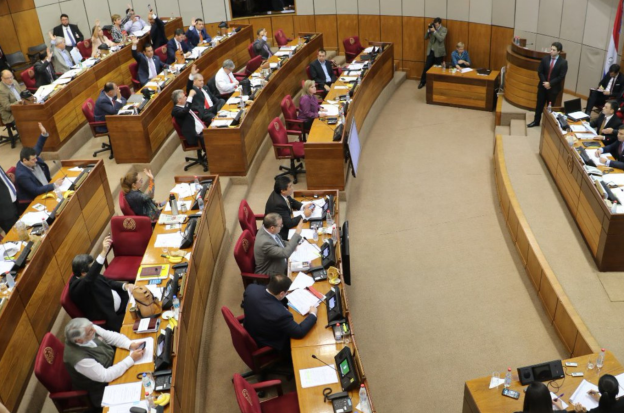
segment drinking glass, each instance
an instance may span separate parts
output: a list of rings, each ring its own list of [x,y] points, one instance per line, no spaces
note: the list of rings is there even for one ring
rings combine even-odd
[[[590,358],[591,359],[588,359],[587,365],[587,369],[589,370],[593,370],[594,366],[594,360]]]

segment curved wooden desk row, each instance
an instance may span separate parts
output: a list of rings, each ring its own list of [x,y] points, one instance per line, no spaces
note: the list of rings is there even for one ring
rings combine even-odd
[[[128,67],[134,60],[131,54],[131,46],[128,45],[118,52],[112,53],[103,58],[101,62],[86,70],[73,80],[59,90],[43,104],[13,105],[12,109],[24,146],[34,147],[39,133],[38,122],[42,123],[50,134],[44,148],[45,151],[58,151],[86,121],[82,111],[82,105],[88,97],[96,100],[105,83],[113,82],[132,86],[130,73]],[[176,29],[183,27],[182,18],[176,18],[165,23],[165,32],[167,37],[171,37]],[[150,41],[149,33],[140,38],[139,49],[142,50],[143,46]]]
[[[60,306],[61,292],[71,275],[71,263],[75,255],[89,252],[101,235],[114,212],[114,206],[103,162],[90,160],[62,161],[62,169],[53,177],[53,181],[64,176],[73,177],[78,176],[81,172],[69,171],[71,167],[82,166],[95,163],[95,167],[70,199],[62,212],[57,216],[48,233],[41,242],[39,247],[25,266],[18,271],[15,288],[0,312],[0,375],[2,382],[0,389],[0,400],[10,411],[16,411],[32,373],[36,354],[43,336],[49,331],[57,316]],[[43,199],[41,194],[31,204],[24,213],[37,212],[32,206],[39,203],[45,205],[50,213],[58,203],[54,198]],[[14,227],[7,235],[3,241],[15,241],[19,239]]]
[[[584,355],[600,351],[600,348],[565,293],[539,246],[523,213],[512,186],[507,172],[504,154],[502,136],[496,134],[496,140],[494,154],[494,165],[497,191],[502,211],[515,246],[522,260],[526,271],[540,299],[560,338],[572,357]]]
[[[192,64],[189,64],[178,76],[167,75],[174,79],[165,86],[161,92],[153,95],[151,101],[139,115],[122,116],[118,115],[106,116],[108,130],[117,163],[147,163],[151,161],[162,144],[173,130],[171,115],[173,104],[171,97],[173,91],[180,88],[186,92],[186,87]],[[249,59],[247,46],[255,39],[251,25],[242,26],[241,31],[232,36],[225,39],[215,47],[207,51],[194,62],[204,77],[206,82],[218,72],[224,60],[231,59],[237,67],[244,66]]]
[[[197,373],[199,367],[201,338],[204,322],[206,304],[211,293],[211,284],[215,267],[225,232],[225,221],[219,177],[215,175],[197,176],[200,180],[213,179],[213,184],[205,197],[205,209],[198,223],[195,240],[192,246],[184,250],[191,254],[187,273],[181,283],[179,296],[181,303],[178,325],[174,331],[173,356],[172,360],[173,382],[170,392],[172,399],[164,412],[195,412]],[[162,249],[154,247],[158,235],[177,232],[174,230],[166,230],[164,226],[157,223],[142,261],[142,265],[157,264],[168,264],[168,259],[161,257]],[[154,364],[133,365],[123,376],[109,384],[119,384],[139,381],[136,374],[154,370]],[[121,332],[132,339],[143,339],[153,336],[155,344],[159,333],[138,334],[133,332],[134,320],[127,310]],[[175,183],[192,183],[195,176],[175,176]],[[114,361],[116,363],[128,356],[128,350],[117,349]],[[160,328],[165,329],[169,322],[161,318]],[[165,287],[167,280],[163,280],[159,287]],[[147,281],[138,281],[137,284],[147,285]],[[187,216],[199,211],[188,211]]]
[[[394,77],[394,47],[393,43],[369,42],[370,46],[384,47],[382,52],[378,56],[361,81],[355,92],[347,113],[342,139],[334,143],[333,139],[334,131],[337,125],[329,125],[318,118],[314,121],[305,145],[306,178],[308,189],[333,189],[344,190],[346,183],[346,147],[347,143],[345,139],[352,122],[356,122],[357,128],[360,133],[365,120],[370,110],[385,87]],[[336,89],[337,86],[342,87],[348,85],[338,80],[332,87],[325,100],[331,100],[346,94],[348,90]],[[360,61],[360,55],[353,62]]]
[[[324,387],[331,387],[333,394],[342,391],[339,383],[323,386],[302,389],[299,370],[324,366],[319,361],[312,358],[312,354],[329,364],[334,364],[334,356],[345,346],[350,346],[362,383],[366,386],[373,411],[376,412],[370,396],[370,391],[360,354],[356,342],[356,330],[351,317],[342,269],[342,262],[340,254],[340,240],[338,240],[336,247],[337,266],[341,275],[341,282],[338,286],[340,290],[344,313],[352,332],[350,343],[339,343],[335,341],[332,328],[324,328],[327,324],[327,309],[325,304],[321,303],[318,308],[317,322],[303,339],[291,339],[291,347],[300,411],[304,413],[333,413],[332,404],[324,402],[322,391]],[[315,195],[322,197],[332,194],[335,198],[335,210],[334,219],[336,223],[340,223],[339,195],[337,190],[323,190],[319,191],[297,191],[293,194],[298,201],[313,201]],[[331,287],[328,280],[315,282],[314,288],[322,294],[327,294]],[[354,408],[359,404],[359,388],[349,392]],[[304,317],[290,308],[296,322],[302,322]],[[321,246],[328,235],[321,235],[316,245]],[[321,265],[321,258],[312,261],[312,266]],[[290,272],[290,278],[294,280],[299,272]],[[304,227],[309,227],[309,223],[305,223]],[[325,228],[327,223],[323,222]]]
[[[287,95],[293,96],[301,90],[302,80],[307,79],[305,69],[316,57],[318,51],[323,45],[323,38],[321,33],[300,33],[298,36],[309,35],[314,37],[290,58],[285,61],[279,69],[273,72],[267,84],[257,95],[255,101],[250,103],[241,122],[238,127],[219,128],[211,127],[204,129],[204,136],[209,166],[211,172],[229,176],[245,176],[248,172],[251,164],[267,134],[267,127],[273,119],[281,114],[281,101]],[[288,44],[290,46],[298,46],[299,36]],[[275,54],[268,61],[274,63],[278,63],[279,59]],[[236,110],[236,108],[225,106],[224,109]],[[232,96],[240,96],[239,91]],[[258,68],[257,73],[262,69]]]
[[[509,102],[518,107],[528,110],[534,110],[537,102],[537,88],[540,81],[537,72],[541,59],[549,53],[532,50],[521,47],[512,42],[507,48],[506,56],[507,62],[507,70],[505,78],[505,97]],[[560,106],[562,98],[565,81],[564,81],[560,92],[553,106]],[[561,51],[561,56],[565,59],[566,53]]]
[[[557,121],[545,111],[540,143],[540,154],[551,174],[579,228],[600,271],[624,271],[624,257],[621,252],[624,245],[624,214],[620,213],[612,214],[598,191],[584,169],[583,163],[574,149],[569,146],[559,128]],[[624,171],[615,168],[612,173],[623,173]],[[581,146],[581,142],[576,142],[575,147]],[[604,170],[604,166],[597,167]]]

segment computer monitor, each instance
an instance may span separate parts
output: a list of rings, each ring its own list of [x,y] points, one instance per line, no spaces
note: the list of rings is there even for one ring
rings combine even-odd
[[[359,137],[356,123],[354,118],[352,121],[348,139],[347,143],[348,147],[348,152],[350,160],[352,167],[352,173],[353,177],[356,177],[358,172],[360,152],[361,150],[360,144]]]
[[[338,366],[338,373],[343,391],[349,391],[358,389],[360,386],[360,380],[351,350],[348,346],[345,346],[334,358],[336,366]]]
[[[570,100],[564,102],[564,109],[566,114],[582,111],[581,99],[579,98]]]
[[[328,325],[329,324],[337,320],[344,320],[340,290],[338,287],[332,287],[326,295],[327,321]]]
[[[236,126],[240,124],[242,115],[243,115],[244,111],[244,109],[240,109],[230,125],[231,126]]]
[[[341,258],[343,270],[343,274],[344,280],[347,285],[351,285],[350,253],[349,238],[349,222],[345,221],[342,227],[341,236]]]

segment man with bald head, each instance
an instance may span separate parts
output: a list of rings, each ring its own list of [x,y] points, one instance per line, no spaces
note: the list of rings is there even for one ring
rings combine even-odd
[[[105,121],[106,115],[115,115],[126,104],[126,100],[122,96],[119,87],[113,82],[106,83],[95,104],[94,115],[96,121]],[[98,126],[96,129],[97,132],[106,133],[108,129],[104,126]]]
[[[5,125],[13,123],[15,119],[14,118],[11,109],[11,105],[22,100],[20,96],[22,89],[18,82],[15,80],[12,72],[8,70],[4,70],[1,72],[0,95],[0,117]]]
[[[225,100],[214,96],[205,85],[204,79],[195,65],[193,65],[192,68],[187,85],[187,93],[195,89],[196,95],[191,104],[191,110],[197,112],[199,117],[206,125],[210,124],[212,120],[225,103]]]

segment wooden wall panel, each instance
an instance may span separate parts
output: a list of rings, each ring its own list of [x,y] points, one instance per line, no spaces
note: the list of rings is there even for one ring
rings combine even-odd
[[[267,36],[269,40],[273,38],[273,33],[271,21],[270,16],[265,18],[254,18],[249,20],[249,24],[251,24],[253,29],[253,38],[256,39],[257,37],[257,30],[263,28],[267,30]]]
[[[0,16],[0,27],[2,27],[2,35],[0,35],[0,46],[5,54],[13,53],[21,50],[19,40],[13,22],[11,15]]]
[[[492,31],[490,25],[474,23],[469,23],[469,36],[470,52],[469,50],[473,68],[485,67],[486,68],[490,67],[490,43]]]
[[[378,15],[359,15],[359,34],[360,40],[363,46],[366,47],[369,41],[381,41],[380,16]]]
[[[424,27],[424,19],[421,17],[411,17],[403,16],[403,60],[424,62],[425,58],[424,35],[425,34]]]
[[[285,34],[288,38],[294,38],[294,16],[290,15],[280,16],[271,17],[272,27],[272,31],[273,33],[279,29],[282,29]],[[273,45],[278,45],[275,41]]]
[[[19,39],[21,50],[24,54],[26,56],[29,47],[38,45],[45,42],[40,27],[37,13],[35,9],[34,9],[12,14],[13,21],[16,28],[19,28]]]
[[[304,16],[293,16],[294,20],[294,30],[295,34],[302,32],[316,32],[315,15],[306,15]]]
[[[392,42],[394,45],[394,55],[395,61],[401,61],[403,58],[403,45],[402,16],[380,16],[380,32],[381,40],[387,42]]]
[[[29,10],[34,10],[35,8],[34,0],[8,0],[8,5],[11,13],[15,13],[24,11]],[[38,30],[40,30],[39,26],[34,27]],[[38,18],[37,21],[38,23]]]
[[[456,49],[456,45],[459,41],[465,43],[465,47],[469,52],[472,59],[472,53],[470,49],[469,38],[469,23],[464,21],[446,20],[445,24],[448,30],[447,36],[445,40],[445,45],[447,53],[446,61],[451,62],[451,53]]]
[[[0,0],[0,16],[4,16],[5,15],[10,14],[10,12],[7,0]],[[3,30],[3,36],[4,34],[4,28]]]
[[[336,15],[315,15],[315,31],[323,33],[323,47],[327,50],[338,50],[338,41],[337,20]]]
[[[339,53],[344,54],[343,40],[359,34],[358,25],[359,27],[358,19],[358,15],[337,15],[338,33],[338,41]],[[365,43],[362,39],[361,42],[364,46]]]
[[[420,79],[422,72],[424,68],[424,62],[416,62],[404,60],[402,62],[402,70],[406,72],[408,79]]]
[[[514,29],[500,26],[491,26],[492,28],[490,47],[490,69],[498,70],[506,65],[506,50],[514,34]]]

